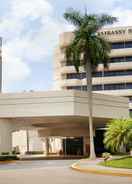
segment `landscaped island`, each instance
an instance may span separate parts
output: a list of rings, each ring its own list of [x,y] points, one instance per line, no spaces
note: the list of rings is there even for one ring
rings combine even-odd
[[[121,168],[132,169],[132,156],[127,157],[129,156],[125,157],[123,157],[118,159],[108,160],[109,161],[99,163],[99,165],[105,166],[108,167]]]

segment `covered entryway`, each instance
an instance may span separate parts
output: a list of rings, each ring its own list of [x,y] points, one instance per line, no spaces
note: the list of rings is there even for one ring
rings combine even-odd
[[[88,118],[89,114],[88,109],[88,99],[87,92],[76,91],[72,91],[58,91],[38,92],[3,94],[0,95],[0,135],[1,137],[0,152],[5,151],[11,151],[11,133],[14,131],[29,128],[33,128],[37,130],[40,137],[43,138],[50,137],[54,136],[61,137],[83,138],[83,154],[88,154],[89,146],[89,125]],[[93,96],[93,117],[94,135],[96,128],[104,126],[110,119],[117,118],[125,118],[129,117],[128,104],[128,99],[121,97],[116,97],[108,95],[96,94],[96,92]],[[75,152],[82,152],[82,146],[81,149]]]

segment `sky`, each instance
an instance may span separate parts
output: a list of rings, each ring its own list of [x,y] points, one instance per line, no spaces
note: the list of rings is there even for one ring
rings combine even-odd
[[[125,26],[132,25],[132,0],[0,0],[1,4],[0,9],[0,35],[3,39],[2,56],[3,54],[3,92],[17,92],[34,90],[35,91],[40,91],[49,90],[53,89],[54,75],[53,69],[54,67],[54,50],[58,43],[59,39],[59,34],[65,31],[70,31],[74,28],[66,22],[63,17],[64,12],[69,8],[73,8],[77,10],[83,11],[87,8],[88,13],[107,13],[114,16],[118,17],[118,23],[112,26],[118,26],[120,25]]]

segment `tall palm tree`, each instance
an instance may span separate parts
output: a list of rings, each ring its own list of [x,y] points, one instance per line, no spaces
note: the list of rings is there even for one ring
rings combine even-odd
[[[100,15],[90,15],[85,12],[85,14],[82,14],[78,11],[72,10],[74,9],[70,9],[64,13],[64,18],[75,26],[74,34],[74,38],[66,49],[66,59],[74,65],[77,72],[79,72],[79,68],[81,65],[85,67],[84,68],[86,72],[86,78],[88,95],[89,121],[90,143],[90,157],[91,159],[95,159],[95,152],[94,147],[93,132],[92,111],[92,71],[97,68],[98,65],[101,61],[105,68],[106,67],[108,66],[109,57],[109,53],[111,49],[111,47],[109,43],[104,39],[98,35],[98,31],[104,26],[106,25],[113,24],[117,19],[108,15],[104,14]]]
[[[105,134],[104,143],[108,149],[109,149],[113,152],[119,151],[122,146],[126,146],[127,144],[132,145],[132,119],[127,120],[123,119],[115,119],[117,120],[112,120],[111,122],[107,124],[107,129]]]

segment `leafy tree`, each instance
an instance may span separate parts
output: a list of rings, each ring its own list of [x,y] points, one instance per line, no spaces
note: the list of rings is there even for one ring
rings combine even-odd
[[[83,66],[86,72],[86,78],[88,95],[89,113],[89,121],[90,143],[90,157],[91,159],[95,159],[95,152],[94,147],[93,132],[92,111],[92,73],[97,67],[99,63],[103,63],[104,67],[108,67],[109,58],[109,54],[111,50],[111,45],[104,39],[100,36],[98,35],[98,31],[104,26],[111,24],[113,24],[117,19],[108,15],[104,14],[100,15],[90,15],[85,12],[85,14],[82,14],[78,11],[72,10],[74,9],[70,9],[64,13],[64,18],[69,22],[73,24],[75,28],[74,33],[74,38],[66,49],[66,57],[67,61],[72,63],[75,67],[76,71],[79,72],[79,66]]]
[[[132,145],[132,119],[116,119],[111,121],[109,121],[111,122],[107,124],[107,129],[105,134],[104,143],[107,146],[105,147],[109,149],[113,152],[119,151],[122,146],[126,146],[127,144]]]

